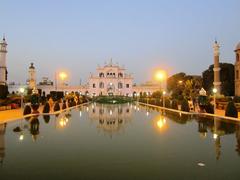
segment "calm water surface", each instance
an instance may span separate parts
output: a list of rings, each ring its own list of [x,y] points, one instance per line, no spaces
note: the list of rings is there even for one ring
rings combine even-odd
[[[216,119],[211,119],[195,117],[188,117],[178,114],[164,114],[156,110],[130,104],[122,105],[105,105],[91,104],[88,106],[80,107],[57,116],[49,116],[20,120],[15,122],[4,124],[0,124],[0,180],[11,179],[89,179],[189,179],[240,179],[240,124],[223,121]],[[23,132],[14,132],[13,129],[18,126],[22,128]]]

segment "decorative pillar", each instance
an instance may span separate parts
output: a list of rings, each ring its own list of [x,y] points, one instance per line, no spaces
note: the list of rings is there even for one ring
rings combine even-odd
[[[221,88],[220,73],[221,67],[220,69],[219,58],[219,53],[220,55],[219,50],[220,46],[219,45],[216,40],[213,47],[214,51],[214,69],[213,67],[214,75],[214,83],[213,81],[214,88],[218,89],[217,90],[217,93],[218,95],[221,94]]]

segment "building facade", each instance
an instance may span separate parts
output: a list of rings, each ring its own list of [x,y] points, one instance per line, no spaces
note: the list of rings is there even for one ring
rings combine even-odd
[[[236,57],[235,64],[235,94],[236,96],[240,96],[240,74],[239,76],[240,70],[240,42],[239,42],[236,47],[235,50]]]
[[[6,63],[7,47],[7,43],[5,39],[5,37],[3,37],[2,41],[0,43],[0,85],[8,86],[7,85],[7,68]]]
[[[95,75],[91,74],[89,78],[88,87],[88,91],[92,96],[105,95],[119,95],[130,96],[132,93],[133,81],[133,77],[129,74],[127,74],[125,68],[118,66],[120,65],[114,64],[113,64],[111,60],[110,62],[102,67],[100,65],[97,69],[97,71]]]

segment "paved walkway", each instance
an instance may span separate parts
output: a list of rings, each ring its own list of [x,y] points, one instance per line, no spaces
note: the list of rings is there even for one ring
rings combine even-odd
[[[10,110],[0,111],[0,124],[3,123],[12,121],[23,118],[23,109],[19,108],[21,109],[16,109]],[[43,107],[41,105],[39,108],[39,112],[42,112]]]

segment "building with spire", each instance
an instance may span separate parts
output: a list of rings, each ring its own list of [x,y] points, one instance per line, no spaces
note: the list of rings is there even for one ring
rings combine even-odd
[[[28,85],[30,89],[35,89],[36,87],[36,71],[33,63],[31,63],[28,71],[29,77],[28,81]]]
[[[123,67],[121,67],[117,64],[114,64],[111,59],[109,63],[104,65],[105,66],[98,66],[97,68],[97,72],[95,75],[91,74],[89,78],[89,82],[88,84],[89,88],[88,90],[90,94],[90,95],[94,96],[103,95],[121,95],[128,96],[132,94],[133,81],[133,77],[125,72],[127,70]]]
[[[215,41],[213,46],[214,54],[214,69],[213,67],[214,75],[214,83],[213,81],[214,88],[218,89],[217,90],[217,94],[221,94],[221,88],[220,73],[221,67],[220,69],[219,58],[220,53],[219,51],[220,47],[217,41]]]
[[[0,43],[0,85],[8,86],[7,85],[7,68],[6,63],[7,47],[7,43],[5,37],[3,37],[2,41]]]

